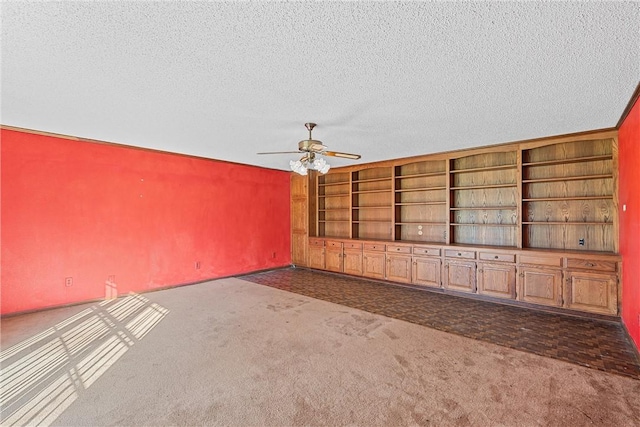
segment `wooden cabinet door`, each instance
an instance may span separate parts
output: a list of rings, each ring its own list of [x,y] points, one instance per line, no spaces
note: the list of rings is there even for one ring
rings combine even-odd
[[[580,272],[570,271],[567,275],[567,286],[565,289],[565,307],[585,311],[604,314],[618,315],[617,286],[617,278],[615,275],[587,272]]]
[[[417,257],[413,257],[412,283],[425,286],[434,287],[441,287],[441,261],[439,258]]]
[[[476,264],[472,261],[459,261],[445,260],[444,269],[444,277],[443,284],[444,288],[454,290],[468,292],[476,292]]]
[[[361,250],[355,249],[345,249],[343,253],[343,272],[348,274],[357,275],[363,275],[363,254]]]
[[[363,276],[368,277],[380,279],[385,279],[385,253],[377,252],[363,252]]]
[[[292,235],[292,250],[291,259],[293,265],[300,266],[307,266],[307,259],[308,241],[306,233],[296,233],[295,231]]]
[[[518,287],[519,290],[517,299],[521,301],[552,306],[562,306],[562,270],[530,267],[520,267],[520,273],[518,277],[519,282]]]
[[[515,299],[516,281],[516,268],[514,264],[483,263],[479,263],[477,273],[477,293],[494,297]]]
[[[308,206],[307,202],[306,197],[297,197],[291,199],[291,227],[293,232],[297,232],[306,233],[308,225]]]
[[[387,254],[386,279],[391,281],[407,283],[411,283],[411,271],[412,259],[410,255],[403,255]]]
[[[324,247],[318,246],[309,246],[308,267],[316,269],[320,269],[325,270],[325,251]]]
[[[337,272],[343,272],[343,258],[342,247],[338,248],[326,248],[325,264],[326,270]]]
[[[308,194],[307,177],[292,174],[290,183],[291,187],[291,215],[291,258],[294,265],[306,266],[308,257],[308,211],[309,207],[307,198]]]

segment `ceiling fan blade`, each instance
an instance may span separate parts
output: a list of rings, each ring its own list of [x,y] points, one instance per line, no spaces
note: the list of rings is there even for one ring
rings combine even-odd
[[[325,151],[321,153],[322,155],[338,157],[356,160],[361,158],[361,155],[355,154],[346,153],[330,151]]]
[[[270,154],[298,154],[301,152],[299,151],[281,151],[279,152],[263,152],[255,153],[259,155]]]

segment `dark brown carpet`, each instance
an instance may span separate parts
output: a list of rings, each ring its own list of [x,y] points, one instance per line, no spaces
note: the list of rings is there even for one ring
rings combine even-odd
[[[640,362],[620,323],[551,313],[420,290],[369,280],[299,268],[290,268],[243,276],[244,280],[389,317],[478,340],[565,361],[603,371],[640,379]]]

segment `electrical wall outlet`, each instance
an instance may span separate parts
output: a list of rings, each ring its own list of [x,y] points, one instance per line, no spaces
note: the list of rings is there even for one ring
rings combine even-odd
[[[65,287],[71,287],[73,284],[73,279],[72,277],[68,277],[66,278],[65,279]]]

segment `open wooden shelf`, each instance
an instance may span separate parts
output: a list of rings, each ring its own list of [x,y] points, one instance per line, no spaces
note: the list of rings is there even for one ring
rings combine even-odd
[[[521,223],[524,225],[613,225],[613,222],[606,222],[584,221],[525,221]]]
[[[442,176],[445,174],[445,170],[441,172],[421,173],[410,174],[402,175],[396,175],[395,179],[403,179],[420,178],[427,177]]]
[[[475,207],[453,207],[449,209],[453,211],[470,210],[516,210],[519,208],[516,206],[477,206]]]
[[[517,164],[510,164],[506,165],[501,165],[481,167],[470,168],[450,170],[450,174],[465,173],[478,172],[493,171],[513,169],[517,168]]]
[[[524,202],[529,202],[550,201],[568,201],[591,200],[604,200],[611,199],[611,196],[573,196],[571,197],[550,197],[530,198],[526,198],[521,200]]]
[[[466,190],[483,189],[506,188],[515,188],[517,187],[517,183],[512,183],[510,184],[500,184],[478,185],[468,186],[452,187],[449,189],[453,190]]]
[[[327,187],[338,186],[342,185],[349,184],[349,181],[344,181],[346,182],[336,182],[324,183],[320,183],[319,182],[318,187]]]
[[[395,225],[414,225],[433,226],[441,226],[446,225],[446,222],[439,222],[419,221],[415,221],[413,222],[396,222]]]
[[[367,190],[357,191],[353,191],[352,194],[357,194],[376,193],[387,193],[392,191],[391,188],[387,188],[389,189],[385,189]]]
[[[533,183],[551,182],[564,181],[584,180],[605,179],[614,177],[610,174],[603,174],[599,175],[592,175],[576,176],[554,177],[535,179],[522,179],[522,184]]]
[[[551,165],[566,164],[587,162],[607,160],[612,160],[613,156],[611,155],[601,155],[597,156],[589,156],[573,158],[563,159],[558,159],[545,161],[533,162],[528,162],[521,164],[524,166],[542,166]]]
[[[516,227],[519,225],[517,224],[506,224],[486,223],[452,223],[449,225],[454,226],[472,226],[479,227],[477,226],[498,227]]]
[[[351,193],[336,193],[334,194],[329,194],[321,195],[317,196],[320,198],[335,197],[351,196]]]
[[[414,188],[396,189],[395,191],[396,193],[411,192],[426,191],[441,190],[445,190],[447,186],[441,186],[439,187],[418,187]]]
[[[394,204],[397,206],[417,206],[424,205],[422,206],[437,205],[446,205],[446,201],[436,201],[432,202],[399,202]]]
[[[390,175],[389,177],[375,178],[363,179],[353,180],[352,183],[355,184],[365,183],[378,182],[390,182],[391,178]]]

